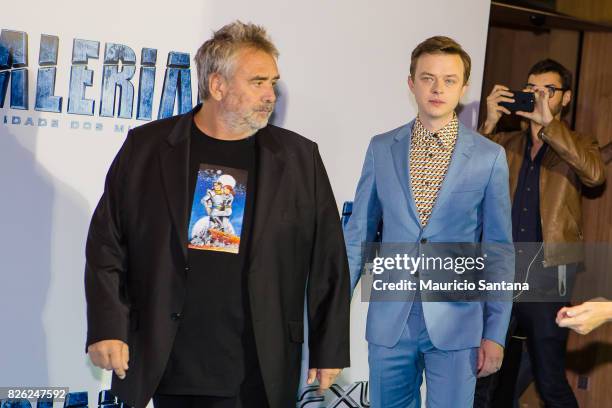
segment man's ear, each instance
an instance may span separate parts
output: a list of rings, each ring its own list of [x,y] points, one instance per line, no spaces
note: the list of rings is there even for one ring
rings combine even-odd
[[[572,91],[570,90],[566,90],[568,91],[564,91],[562,98],[562,106],[565,107],[571,102],[572,95]]]
[[[221,101],[226,94],[227,90],[227,83],[224,77],[218,73],[214,73],[209,76],[208,85],[212,100]]]
[[[464,83],[462,87],[461,94],[460,98],[463,98],[468,88],[469,84],[467,81],[466,83]]]
[[[407,80],[409,88],[413,93],[415,85],[413,79],[411,75],[409,75]]]

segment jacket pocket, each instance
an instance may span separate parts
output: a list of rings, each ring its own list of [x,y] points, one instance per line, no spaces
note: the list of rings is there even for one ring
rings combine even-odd
[[[296,343],[303,343],[304,339],[304,326],[302,321],[289,321],[288,324],[290,341]]]
[[[466,182],[456,185],[452,191],[454,193],[475,192],[484,192],[484,187],[486,187],[479,183],[464,183]]]

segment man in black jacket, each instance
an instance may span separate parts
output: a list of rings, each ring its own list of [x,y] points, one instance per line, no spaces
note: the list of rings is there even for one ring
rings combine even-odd
[[[114,370],[112,390],[121,400],[141,408],[152,398],[156,407],[263,407],[284,408],[294,405],[300,373],[304,297],[306,293],[309,328],[310,365],[308,384],[318,379],[321,390],[329,387],[342,368],[349,365],[349,274],[337,206],[316,144],[290,131],[267,124],[276,100],[274,86],[279,78],[276,64],[277,50],[260,26],[235,22],[220,29],[199,50],[195,58],[198,69],[200,94],[205,102],[187,114],[157,121],[131,130],[107,175],[104,193],[93,215],[87,243],[85,279],[88,323],[87,349],[95,366]]]

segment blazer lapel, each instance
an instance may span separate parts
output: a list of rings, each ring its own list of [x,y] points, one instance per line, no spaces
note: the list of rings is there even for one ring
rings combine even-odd
[[[161,173],[166,198],[174,228],[177,234],[185,260],[187,259],[188,231],[188,218],[190,209],[188,184],[189,176],[189,158],[191,126],[193,118],[194,112],[198,110],[199,106],[194,109],[194,110],[180,118],[167,138],[167,145],[160,150]]]
[[[436,200],[432,209],[432,216],[448,199],[452,190],[462,177],[467,177],[464,173],[464,167],[468,162],[472,154],[474,142],[470,134],[460,121],[459,126],[456,144],[452,155],[450,164],[439,191]]]
[[[402,189],[409,206],[410,213],[417,225],[421,226],[420,219],[411,188],[410,181],[410,168],[409,164],[411,137],[414,120],[400,129],[395,136],[395,143],[391,147],[391,152],[393,159],[395,170]]]
[[[283,148],[272,132],[267,127],[259,131],[257,136],[258,152],[257,180],[252,224],[253,228],[251,236],[252,241],[250,245],[250,256],[251,262],[256,255],[259,242],[265,238],[264,234],[270,217],[271,211],[275,206],[279,191],[283,189],[283,185],[285,162],[285,156]]]

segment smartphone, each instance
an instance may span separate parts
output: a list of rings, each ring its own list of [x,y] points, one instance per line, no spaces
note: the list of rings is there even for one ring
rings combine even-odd
[[[531,92],[515,91],[509,91],[513,93],[513,99],[516,101],[512,103],[508,102],[500,102],[499,105],[505,107],[513,113],[517,111],[530,112],[534,112],[535,100],[535,94]]]

